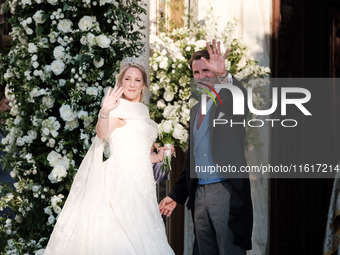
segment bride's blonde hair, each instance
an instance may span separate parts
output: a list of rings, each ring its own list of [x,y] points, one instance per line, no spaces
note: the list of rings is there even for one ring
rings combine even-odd
[[[147,80],[147,74],[145,69],[141,66],[137,64],[126,64],[128,65],[124,65],[120,70],[119,74],[118,74],[116,79],[117,79],[116,83],[117,83],[118,88],[122,86],[122,81],[124,76],[126,72],[129,68],[134,67],[138,69],[142,74],[143,82],[144,83],[146,87],[148,87]],[[142,89],[142,94],[141,92],[140,100],[138,100],[142,103],[145,92],[146,89]]]

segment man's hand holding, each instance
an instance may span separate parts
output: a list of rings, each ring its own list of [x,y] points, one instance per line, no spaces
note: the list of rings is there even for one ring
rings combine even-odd
[[[166,215],[168,218],[172,213],[175,208],[176,208],[177,204],[177,202],[172,199],[168,196],[167,195],[159,204],[159,208],[161,215]]]

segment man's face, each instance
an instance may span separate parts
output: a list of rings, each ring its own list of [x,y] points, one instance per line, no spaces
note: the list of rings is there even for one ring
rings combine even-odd
[[[192,64],[192,70],[195,82],[196,82],[203,79],[215,79],[217,76],[209,70],[202,60],[194,60]]]

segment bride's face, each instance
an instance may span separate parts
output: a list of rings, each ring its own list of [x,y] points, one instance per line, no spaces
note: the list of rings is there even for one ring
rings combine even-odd
[[[139,102],[141,97],[142,91],[145,87],[142,74],[138,68],[134,67],[130,67],[125,73],[122,80],[123,96],[123,98],[133,102]]]

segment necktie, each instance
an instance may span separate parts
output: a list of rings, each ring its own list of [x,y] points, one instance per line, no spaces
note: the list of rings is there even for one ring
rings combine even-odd
[[[202,124],[202,123],[204,119],[205,115],[202,115],[201,112],[201,108],[199,111],[199,114],[197,122],[197,129],[199,129],[201,124]]]

